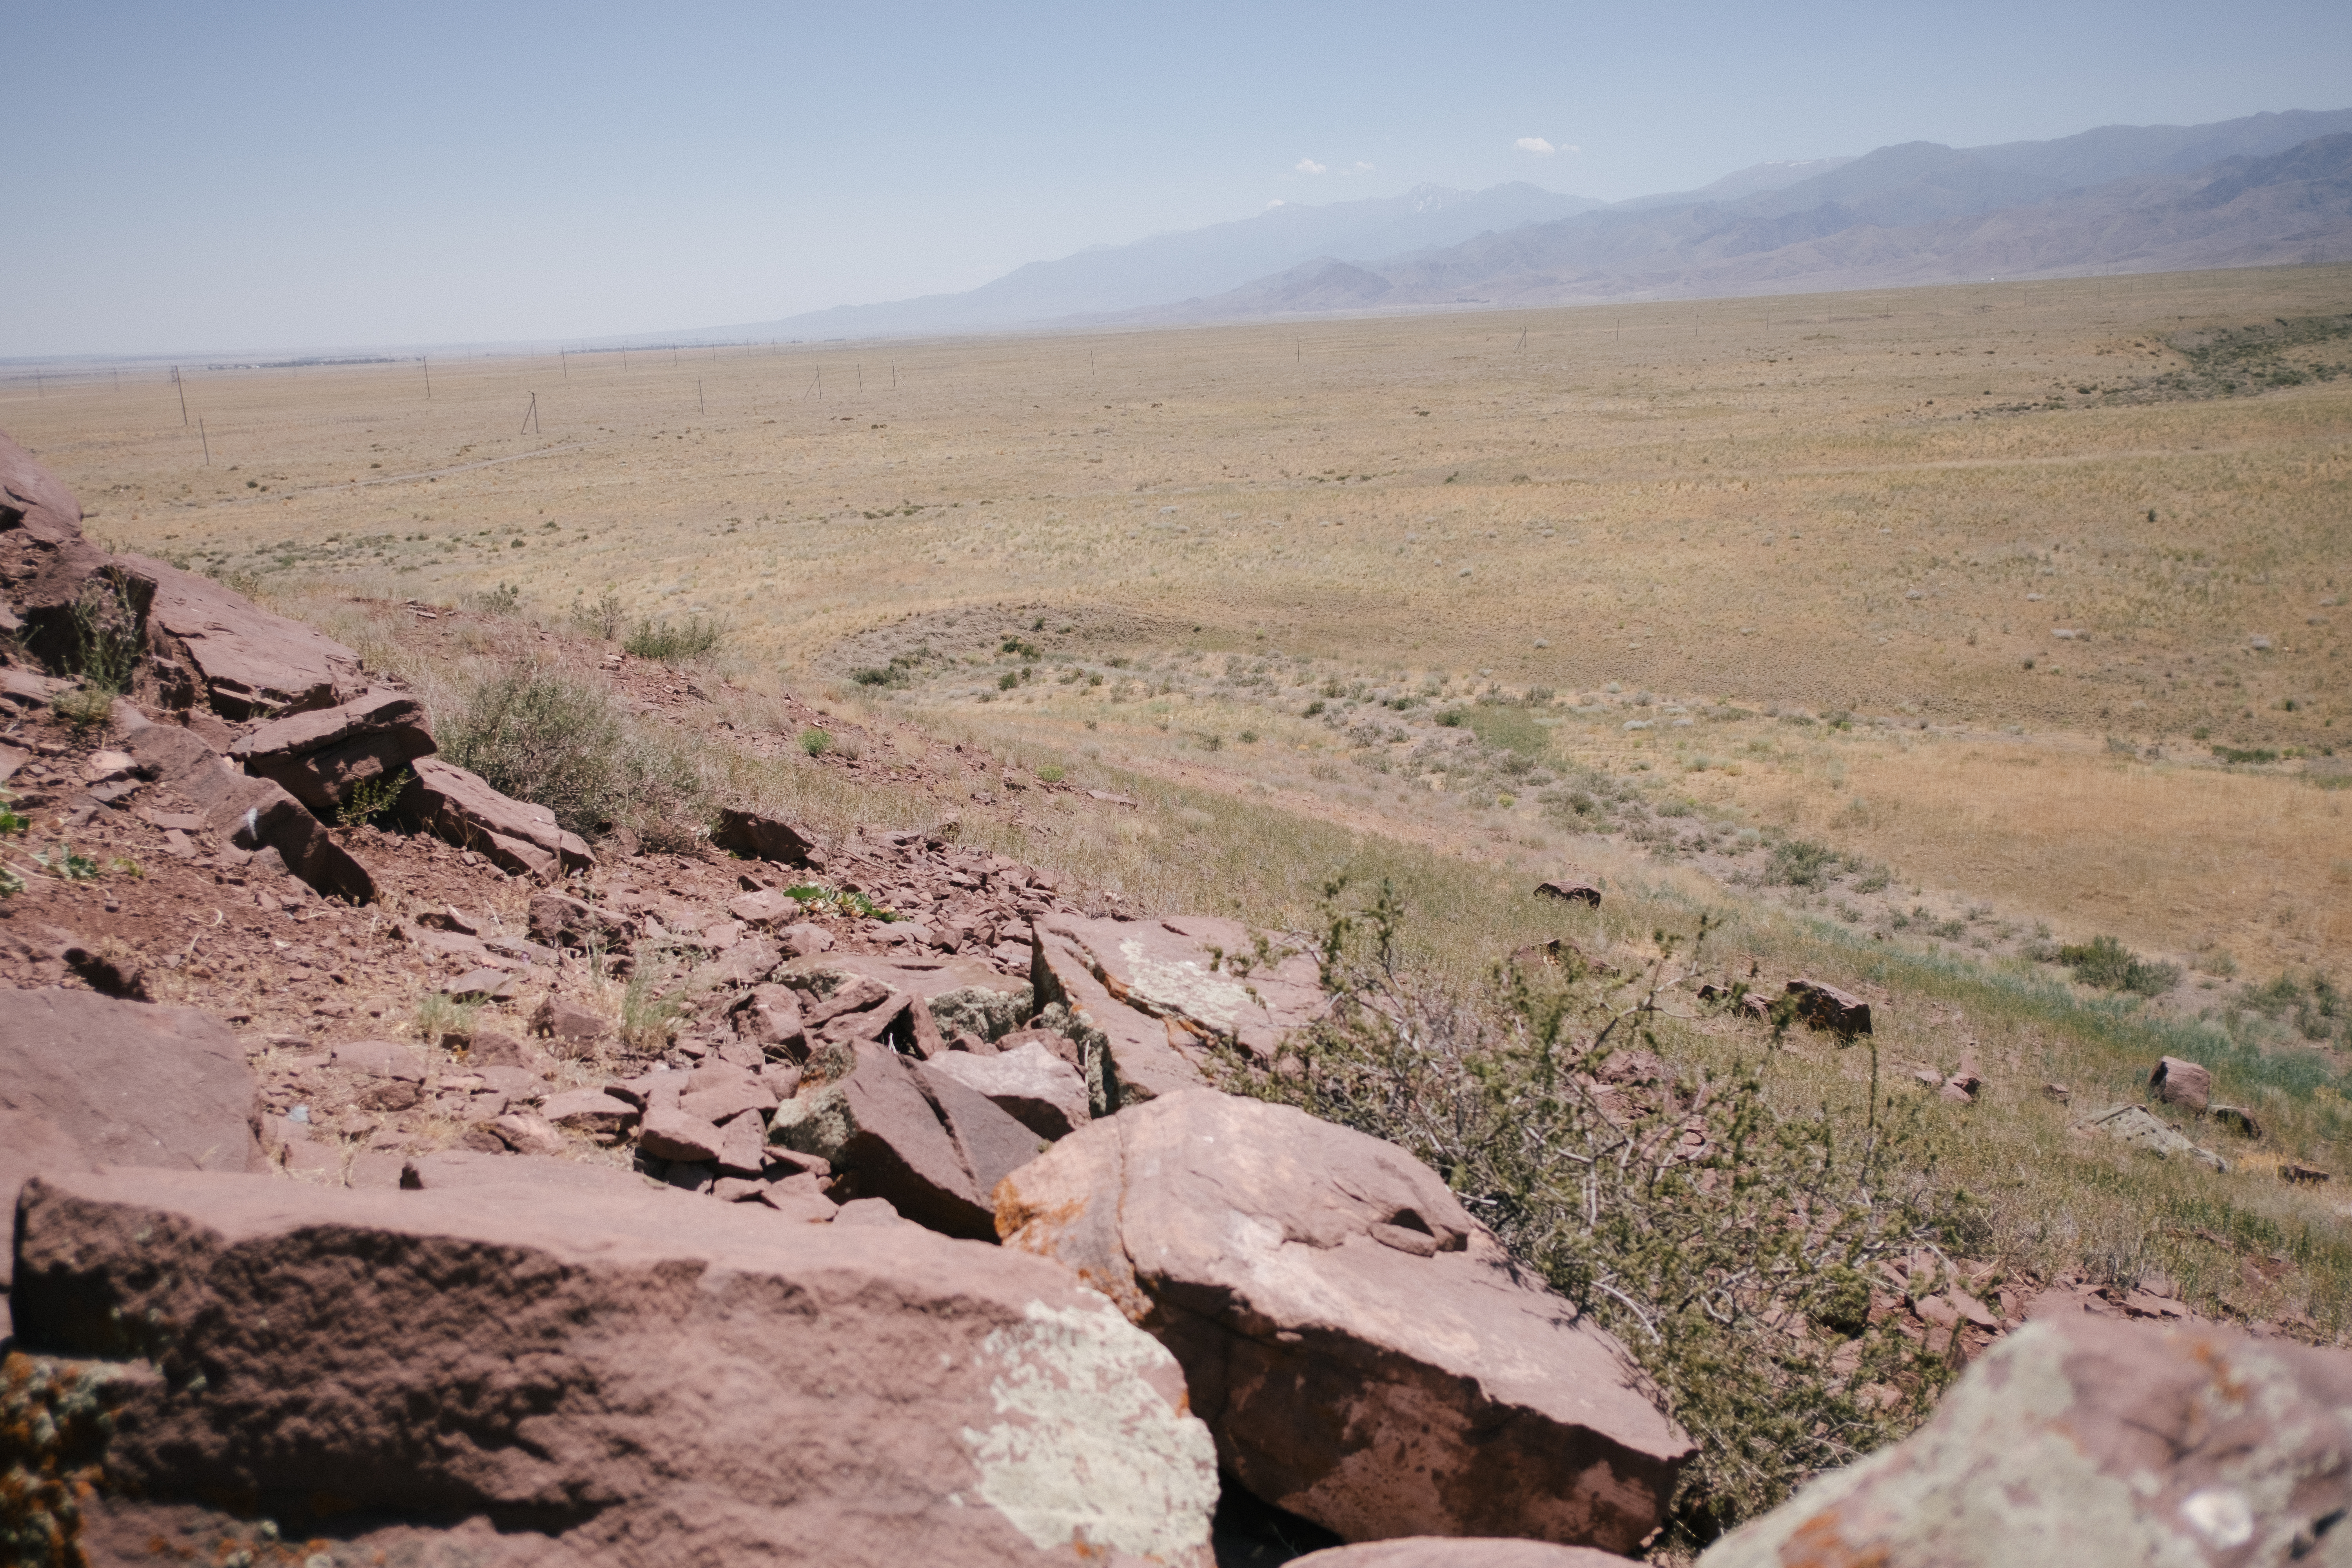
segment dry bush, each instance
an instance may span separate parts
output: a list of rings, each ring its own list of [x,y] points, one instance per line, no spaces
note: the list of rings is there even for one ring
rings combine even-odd
[[[1896,1314],[1871,1321],[1874,1264],[1896,1253],[1986,1238],[1966,1196],[1945,1187],[1914,1126],[1873,1094],[1861,1120],[1777,1110],[1765,1094],[1759,1059],[1716,1071],[1663,1067],[1661,998],[1689,973],[1682,944],[1662,934],[1645,972],[1617,981],[1574,965],[1560,981],[1505,970],[1468,986],[1410,968],[1399,950],[1402,908],[1390,887],[1365,906],[1330,913],[1322,952],[1329,1020],[1292,1038],[1271,1065],[1231,1061],[1231,1086],[1396,1142],[1435,1169],[1515,1256],[1621,1338],[1700,1450],[1675,1500],[1675,1531],[1700,1542],[1780,1501],[1806,1479],[1902,1436],[1921,1419],[1950,1373],[1947,1360],[1898,1332]]]

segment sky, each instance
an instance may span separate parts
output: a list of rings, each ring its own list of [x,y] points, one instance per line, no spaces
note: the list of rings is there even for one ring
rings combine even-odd
[[[860,5],[175,4],[0,0],[11,84],[0,162],[10,234],[0,248],[0,358],[541,342],[772,320],[804,310],[970,289],[1029,260],[1249,216],[1273,203],[1395,195],[1425,182],[1472,189],[1515,179],[1605,200],[1696,186],[1756,162],[1853,153],[1914,139],[1963,145],[2066,135],[2105,123],[2200,123],[2271,110],[2352,107],[2352,6],[2336,0],[1907,6],[1875,4],[1514,4]]]

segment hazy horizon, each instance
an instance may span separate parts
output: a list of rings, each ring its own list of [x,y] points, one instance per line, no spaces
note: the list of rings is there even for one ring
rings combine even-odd
[[[1466,15],[1319,6],[1271,16],[1225,6],[1100,25],[1097,12],[1034,7],[1014,17],[920,8],[791,17],[732,7],[678,20],[619,10],[410,8],[393,17],[252,5],[206,16],[15,10],[16,63],[45,108],[11,126],[21,237],[0,264],[0,358],[560,342],[691,329],[971,289],[1027,263],[1246,217],[1273,205],[1396,195],[1423,183],[1475,190],[1514,180],[1604,201],[1698,187],[1756,163],[1853,154],[1912,140],[1966,146],[2067,136],[2104,124],[2193,124],[2276,110],[2336,108],[2352,59],[2352,14],[2292,2],[2221,16],[2184,5],[1979,12],[1958,35],[1945,18],[1824,5],[1763,17],[1725,5],[1664,18],[1498,5]]]

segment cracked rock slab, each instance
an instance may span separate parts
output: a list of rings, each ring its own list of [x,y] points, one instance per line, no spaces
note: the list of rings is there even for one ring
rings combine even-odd
[[[613,1184],[589,1191],[520,1181],[415,1189],[320,1189],[257,1176],[117,1170],[28,1183],[17,1221],[16,1331],[25,1352],[146,1371],[119,1407],[105,1458],[112,1528],[135,1543],[161,1531],[170,1508],[232,1497],[299,1539],[315,1521],[340,1536],[336,1561],[614,1564],[821,1561],[843,1568],[1132,1562],[1208,1568],[1214,1454],[1170,1354],[1053,1263],[902,1226],[863,1228],[797,1223],[765,1207]]]

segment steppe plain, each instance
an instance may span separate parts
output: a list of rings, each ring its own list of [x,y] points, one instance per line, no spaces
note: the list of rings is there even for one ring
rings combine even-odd
[[[2311,268],[1765,299],[893,343],[765,344],[378,363],[89,370],[0,392],[0,423],[79,493],[94,537],[216,574],[326,628],[444,702],[505,660],[556,658],[592,676],[629,626],[725,623],[700,668],[629,663],[625,700],[766,757],[743,787],[824,824],[938,822],[1150,908],[1210,910],[1304,931],[1335,872],[1400,886],[1422,955],[1466,977],[1524,941],[1560,933],[1633,954],[1712,914],[1717,971],[1825,973],[1880,1004],[1872,1053],[1793,1042],[1775,1055],[1774,1097],[1875,1121],[1878,1096],[1980,1065],[1984,1102],[1929,1129],[1937,1160],[1987,1205],[1978,1257],[2131,1284],[2155,1277],[2205,1306],[2336,1335],[2352,1316],[2339,962],[2352,938],[2352,822],[2342,605],[2352,581],[2352,267]],[[2227,1176],[2088,1143],[2067,1129],[2083,1106],[2137,1097],[2158,1050],[2200,1054],[2267,1130]],[[2076,985],[2051,957],[2100,934],[2182,973],[2150,1000]],[[1757,1047],[1730,1019],[1694,1016],[1677,1047],[1731,1063]],[[1534,881],[1574,870],[1608,889],[1598,913],[1528,898]],[[982,803],[940,751],[961,740],[1011,764]],[[2336,1169],[2330,1185],[2269,1180],[2283,1161]],[[802,754],[813,710],[833,749]]]

